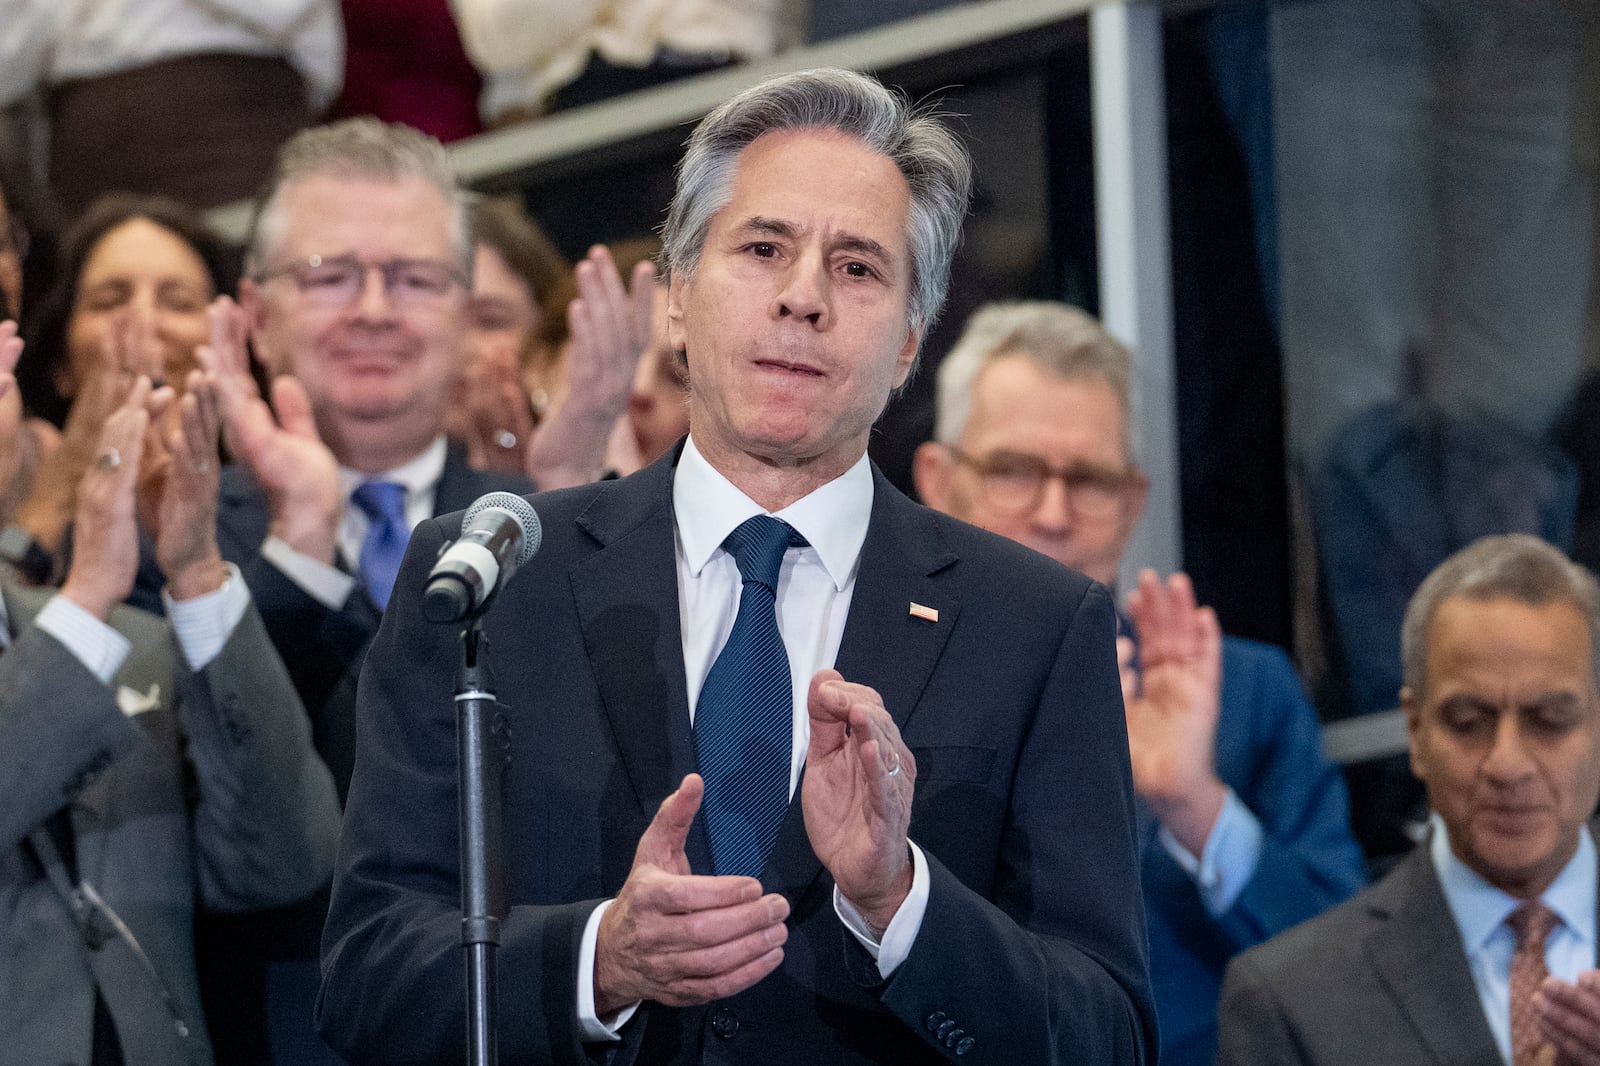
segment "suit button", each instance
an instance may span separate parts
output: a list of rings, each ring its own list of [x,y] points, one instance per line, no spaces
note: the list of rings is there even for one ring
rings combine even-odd
[[[721,1039],[730,1039],[738,1032],[740,1025],[738,1018],[733,1011],[724,1007],[716,1010],[713,1014],[711,1022],[711,1027],[714,1034]]]
[[[936,1038],[941,1041],[945,1040],[952,1030],[957,1030],[958,1028],[953,1020],[947,1019],[939,1025],[935,1031]]]
[[[964,1029],[957,1027],[950,1030],[943,1038],[943,1042],[947,1048],[954,1048],[958,1042],[964,1035]]]
[[[946,1020],[947,1014],[942,1011],[933,1011],[925,1018],[925,1026],[928,1031],[932,1032],[937,1030],[940,1024]]]
[[[955,1046],[954,1051],[957,1056],[963,1056],[971,1051],[975,1043],[975,1039],[969,1036],[964,1038]]]

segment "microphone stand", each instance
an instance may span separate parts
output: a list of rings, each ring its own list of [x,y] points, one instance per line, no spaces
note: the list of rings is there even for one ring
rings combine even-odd
[[[505,770],[510,758],[508,723],[493,691],[494,683],[488,663],[488,642],[476,613],[461,629],[461,659],[454,698],[457,728],[459,789],[462,932],[467,1000],[467,1061],[470,1066],[494,1066],[498,1062],[497,961],[501,922],[507,908],[502,843],[502,801]]]

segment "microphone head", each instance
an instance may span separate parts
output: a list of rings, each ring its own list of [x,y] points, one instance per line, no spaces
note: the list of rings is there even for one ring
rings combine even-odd
[[[524,497],[510,492],[499,491],[485,494],[472,503],[463,516],[463,529],[467,528],[477,516],[492,508],[507,512],[517,523],[522,532],[521,549],[513,563],[514,567],[519,567],[531,559],[538,550],[542,540],[542,527],[536,512]]]

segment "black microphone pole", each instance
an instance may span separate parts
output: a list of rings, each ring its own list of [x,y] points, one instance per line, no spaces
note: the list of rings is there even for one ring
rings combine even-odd
[[[503,792],[506,768],[510,758],[509,723],[495,694],[480,613],[475,612],[461,630],[461,659],[455,694],[458,751],[462,927],[467,1003],[467,1061],[470,1066],[494,1066],[498,1062],[497,961],[501,922],[507,911],[502,832]]]

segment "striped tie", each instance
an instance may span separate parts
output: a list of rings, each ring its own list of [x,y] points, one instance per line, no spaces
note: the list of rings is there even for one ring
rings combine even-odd
[[[788,807],[793,721],[793,699],[788,658],[776,621],[775,592],[784,552],[792,544],[806,543],[788,525],[767,515],[752,517],[730,533],[721,546],[734,558],[743,579],[739,605],[732,631],[708,674],[697,701],[694,734],[699,770],[705,782],[704,812],[715,873],[760,876]]]

